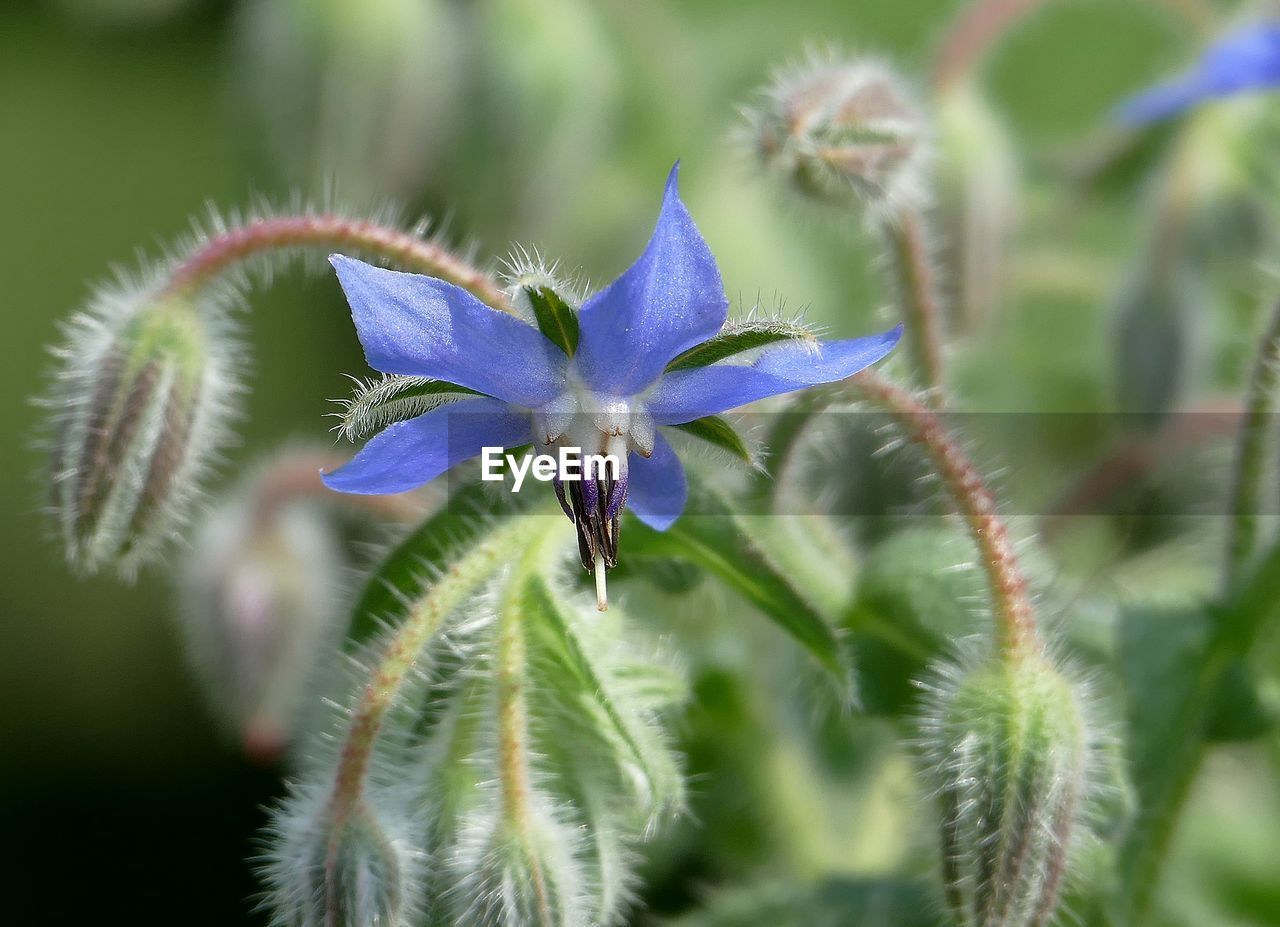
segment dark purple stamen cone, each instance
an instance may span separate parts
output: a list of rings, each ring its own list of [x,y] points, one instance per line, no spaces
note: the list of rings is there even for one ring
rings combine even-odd
[[[617,480],[613,482],[607,497],[606,518],[611,520],[619,517],[626,503],[628,486],[628,478],[625,470]]]

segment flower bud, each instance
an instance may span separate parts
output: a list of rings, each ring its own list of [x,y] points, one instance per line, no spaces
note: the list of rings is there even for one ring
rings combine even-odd
[[[57,353],[61,366],[53,395],[46,403],[54,418],[51,467],[53,502],[70,563],[89,574],[110,563],[129,577],[170,535],[187,511],[195,485],[225,419],[229,363],[221,346],[221,338],[194,303],[178,297],[137,301],[103,296],[94,308],[67,326],[67,343]]]
[[[751,143],[760,162],[788,179],[800,192],[819,201],[842,207],[881,206],[918,197],[927,136],[925,120],[899,77],[885,65],[870,59],[844,62],[820,62],[779,77],[765,95],[765,102],[751,114]]]
[[[1117,403],[1121,412],[1135,416],[1139,423],[1156,424],[1177,405],[1186,391],[1195,361],[1193,354],[1197,316],[1205,315],[1204,306],[1210,301],[1202,276],[1192,267],[1167,264],[1157,256],[1139,269],[1137,275],[1121,293],[1115,310]]]
[[[315,508],[296,502],[282,507],[255,490],[223,503],[197,533],[182,572],[183,626],[192,659],[214,710],[251,758],[267,763],[279,758],[292,740],[304,700],[314,681],[317,663],[335,634],[343,614],[344,598],[338,582],[343,563],[332,528]]]
[[[1041,654],[988,659],[945,675],[930,710],[925,743],[926,759],[941,801],[941,837],[948,904],[957,923],[966,927],[1028,927],[1045,923],[1055,909],[1086,794],[1090,749],[1080,693]]]
[[[940,275],[948,290],[945,303],[953,312],[953,328],[968,331],[990,319],[998,311],[1006,263],[1005,254],[1016,219],[1016,162],[1011,138],[979,89],[964,81],[948,88],[937,102],[939,128],[938,201],[944,272]]]
[[[326,802],[316,797],[294,793],[285,806],[302,816],[280,822],[277,843],[265,869],[274,915],[272,923],[297,927],[393,927],[412,922],[417,896],[414,877],[419,854],[408,837],[392,833],[365,801],[358,804],[336,824]]]
[[[455,112],[461,48],[453,5],[437,0],[256,0],[246,5],[238,23],[236,78],[242,82],[247,113],[255,128],[251,135],[265,146],[263,153],[289,182],[306,186],[334,181],[347,197],[391,196],[402,199],[418,196],[446,148]]]

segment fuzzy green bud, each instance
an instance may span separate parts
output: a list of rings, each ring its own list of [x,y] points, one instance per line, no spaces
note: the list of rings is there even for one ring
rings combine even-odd
[[[1211,301],[1202,275],[1192,266],[1153,255],[1137,272],[1120,293],[1114,310],[1116,342],[1115,357],[1117,403],[1121,412],[1135,416],[1140,424],[1156,424],[1180,402],[1187,390],[1196,361],[1193,354],[1196,341],[1197,316],[1204,316],[1204,306]]]
[[[314,507],[296,501],[286,505],[269,497],[266,488],[256,487],[223,503],[197,531],[181,573],[182,625],[193,666],[203,681],[209,703],[226,729],[239,741],[246,755],[262,763],[278,760],[292,740],[321,655],[334,638],[345,609],[339,580],[344,563],[331,527]]]
[[[944,673],[928,716],[925,756],[941,803],[941,838],[948,905],[957,924],[967,927],[1039,927],[1053,915],[1080,821],[1089,775],[1089,737],[1080,692],[1040,653],[975,661],[970,667]]]
[[[359,803],[338,821],[322,799],[294,795],[307,816],[278,822],[280,855],[267,871],[274,911],[273,924],[295,927],[393,927],[412,922],[418,904],[414,880],[419,854],[408,837],[391,832],[383,819],[365,802]]]
[[[68,557],[74,566],[89,573],[111,564],[128,577],[168,538],[188,508],[198,476],[223,426],[229,367],[219,336],[193,301],[179,297],[133,299],[105,295],[67,327],[67,344],[57,352],[61,365],[53,394],[46,403],[54,418],[51,452],[52,498]]]
[[[253,125],[252,137],[267,150],[262,152],[286,180],[306,186],[335,181],[347,197],[392,196],[405,199],[420,194],[453,134],[463,43],[454,5],[440,0],[256,0],[245,4],[238,20],[236,78],[242,85],[245,113]]]
[[[936,103],[939,127],[938,196],[940,231],[944,244],[939,253],[945,269],[941,276],[947,291],[945,303],[952,311],[954,328],[969,331],[987,321],[998,311],[1006,263],[1006,251],[1016,222],[1017,166],[1013,143],[1001,121],[979,89],[966,81],[947,88]]]
[[[763,165],[786,178],[799,192],[818,201],[842,207],[882,207],[918,198],[926,146],[927,124],[900,76],[878,61],[861,59],[844,62],[818,62],[779,77],[765,95],[765,102],[750,113],[750,142]]]

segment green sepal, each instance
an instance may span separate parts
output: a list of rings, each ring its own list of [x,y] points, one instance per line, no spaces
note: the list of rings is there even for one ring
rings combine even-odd
[[[579,343],[580,331],[577,313],[552,287],[542,286],[531,286],[523,289],[533,310],[538,327],[542,334],[562,349],[568,358],[573,356]]]
[[[717,334],[708,340],[682,353],[667,365],[667,372],[706,366],[747,351],[783,341],[804,341],[817,344],[815,337],[808,329],[793,323],[775,320],[752,320],[729,323]]]
[[[343,411],[336,414],[340,420],[338,431],[350,441],[362,440],[392,424],[420,416],[448,402],[471,396],[484,395],[466,387],[433,378],[389,374],[361,386],[345,404]]]
[[[749,448],[730,422],[721,416],[713,415],[673,426],[715,446],[750,465],[754,466],[755,460]]]

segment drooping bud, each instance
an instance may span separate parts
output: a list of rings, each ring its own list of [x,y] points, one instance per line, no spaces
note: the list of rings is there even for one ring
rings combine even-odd
[[[194,302],[178,296],[137,298],[115,294],[101,296],[91,309],[67,325],[65,345],[56,351],[60,366],[53,393],[46,402],[53,419],[51,450],[52,499],[70,562],[89,574],[108,564],[129,577],[166,541],[186,514],[199,477],[226,423],[233,365],[225,346],[225,335]]]
[[[1197,316],[1206,316],[1204,308],[1209,299],[1205,281],[1196,268],[1178,261],[1154,257],[1137,269],[1136,275],[1122,290],[1115,308],[1117,401],[1120,411],[1132,417],[1135,424],[1156,425],[1173,409],[1186,393],[1195,363],[1193,354]]]
[[[940,276],[948,290],[945,302],[952,314],[952,326],[959,331],[971,330],[998,313],[1006,261],[1005,254],[1016,220],[1017,167],[1011,138],[981,91],[967,81],[948,86],[936,104],[939,128],[938,185],[937,197],[943,245],[940,255],[946,269]]]
[[[815,62],[798,70],[780,75],[766,92],[764,103],[749,113],[752,146],[759,160],[809,197],[842,207],[879,207],[913,201],[918,197],[926,144],[926,122],[903,82],[888,66],[873,60],[860,59],[851,61]]]
[[[299,816],[278,818],[272,856],[266,869],[275,924],[291,927],[393,927],[410,922],[417,907],[416,869],[419,853],[408,836],[393,834],[367,802],[359,802],[342,820],[334,822],[331,810],[315,797],[295,793],[286,802],[286,810]]]
[[[390,196],[409,199],[419,194],[444,151],[453,128],[461,66],[459,28],[453,5],[439,0],[258,0],[245,4],[238,23],[235,79],[242,84],[245,112],[255,127],[250,136],[265,146],[263,153],[286,181],[307,187],[335,181],[347,197]]]
[[[1040,653],[986,659],[941,673],[926,721],[925,759],[940,800],[943,872],[947,886],[947,900],[957,924],[967,927],[1039,927],[1053,915],[1074,845],[1080,834],[1090,771],[1090,740],[1081,693]]]
[[[255,487],[224,502],[197,533],[182,572],[182,625],[195,668],[202,678],[209,702],[223,723],[240,742],[245,753],[261,763],[277,760],[291,743],[307,693],[314,687],[317,663],[336,632],[344,610],[344,598],[338,582],[343,563],[333,529],[316,509],[302,502],[267,498]]]

